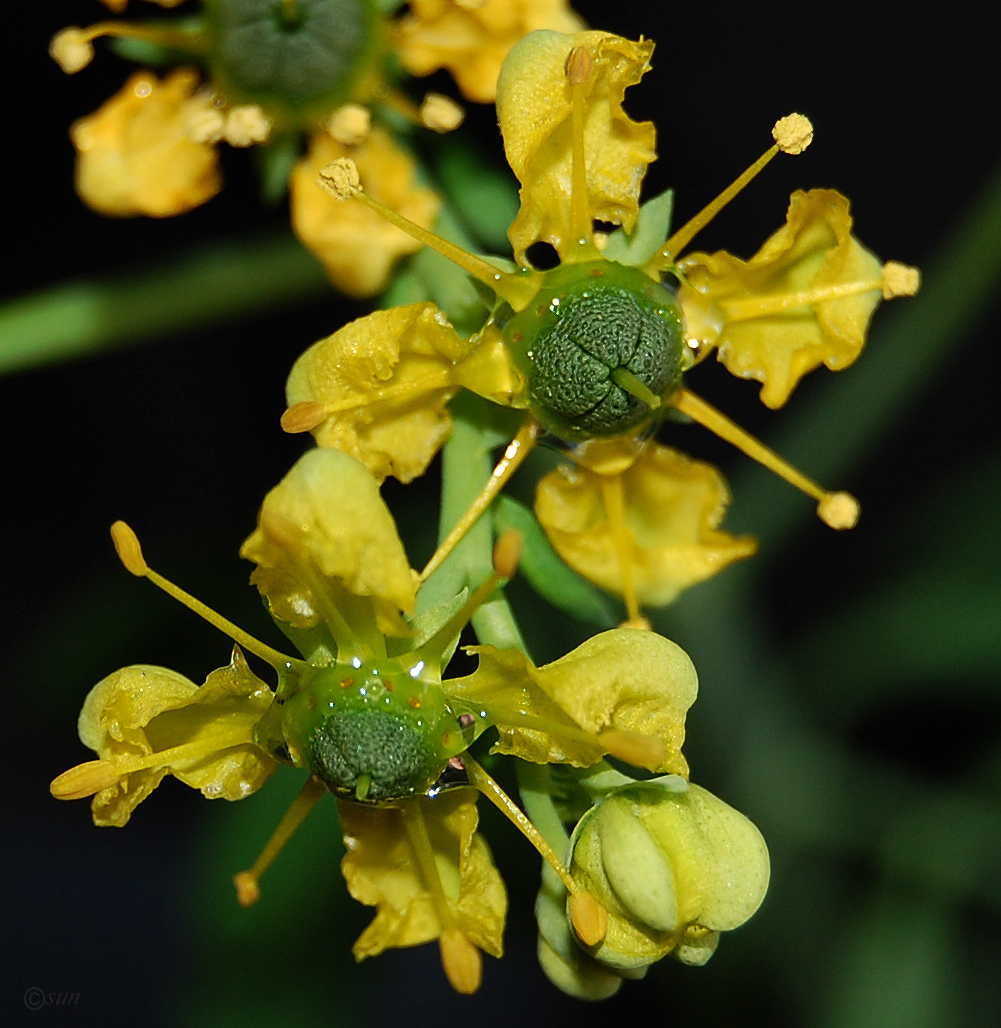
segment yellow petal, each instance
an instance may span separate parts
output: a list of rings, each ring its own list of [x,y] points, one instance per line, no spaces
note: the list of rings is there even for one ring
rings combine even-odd
[[[480,647],[469,648],[479,656],[480,666],[472,675],[443,683],[448,694],[482,706],[499,730],[498,752],[510,753],[535,762],[562,762],[582,766],[594,764],[609,750],[597,736],[611,730],[640,733],[659,742],[663,759],[650,765],[650,769],[687,775],[688,767],[681,753],[686,713],[697,693],[697,676],[689,658],[680,647],[655,633],[623,628],[594,636],[569,654],[538,669],[519,651]],[[504,711],[528,714],[549,723],[550,729],[505,724]],[[559,730],[563,725],[595,735],[594,742],[570,737]]]
[[[321,169],[336,160],[350,155],[357,167],[364,189],[375,199],[423,227],[432,228],[441,205],[436,193],[418,184],[415,176],[416,165],[412,157],[397,145],[386,131],[375,127],[361,145],[351,149],[333,140],[325,131],[313,134],[308,155],[295,165],[290,178],[290,198],[293,228],[300,239],[323,263],[332,282],[340,291],[356,297],[374,296],[386,287],[396,259],[419,250],[423,245],[358,201],[335,201],[315,184]]]
[[[712,466],[689,458],[669,448],[649,443],[631,466],[620,473],[625,495],[626,547],[631,563],[639,602],[653,607],[669,603],[684,589],[715,574],[734,560],[748,557],[757,546],[750,537],[736,537],[718,529],[729,501],[729,492],[721,475]],[[559,555],[580,574],[609,591],[623,595],[623,581],[620,560],[602,496],[601,476],[589,469],[560,467],[539,481],[535,505],[536,516]]]
[[[756,255],[746,262],[724,252],[690,255],[679,262],[685,278],[679,294],[691,337],[718,348],[718,357],[734,375],[762,381],[761,400],[772,409],[783,405],[802,376],[822,363],[834,371],[850,366],[862,350],[871,317],[882,296],[878,284],[866,291],[740,320],[727,316],[726,303],[857,283],[878,283],[882,277],[881,263],[850,234],[852,223],[847,199],[830,189],[793,193],[784,226],[770,237]]]
[[[362,464],[333,448],[308,450],[264,500],[257,528],[244,544],[240,554],[259,565],[252,579],[267,599],[274,616],[292,625],[307,628],[319,623],[325,600],[314,592],[325,583],[333,593],[369,606],[382,633],[399,635],[408,633],[399,611],[412,612],[416,600],[409,564],[393,518],[379,494],[377,482]],[[308,575],[321,576],[320,584],[309,584]]]
[[[221,187],[216,150],[207,143],[194,141],[187,132],[187,115],[199,77],[193,69],[180,68],[161,82],[152,72],[144,71],[131,76],[122,89],[95,113],[77,121],[71,128],[71,137],[78,153],[75,184],[82,199],[100,213],[118,216],[143,215],[162,217],[183,213],[209,200]]]
[[[309,348],[296,362],[286,385],[288,404],[314,401],[324,405],[330,413],[312,431],[319,445],[339,449],[363,463],[380,482],[389,474],[406,483],[422,474],[451,431],[451,417],[446,406],[453,393],[452,368],[470,349],[440,312],[429,302],[379,311],[355,321]]]
[[[524,265],[526,248],[538,240],[549,242],[563,255],[569,244],[571,176],[570,92],[563,67],[572,48],[583,46],[591,53],[592,71],[586,83],[584,146],[588,188],[588,208],[592,218],[623,225],[630,233],[637,217],[640,188],[647,165],[656,158],[654,124],[633,122],[621,108],[625,89],[638,81],[648,68],[653,42],[634,42],[602,32],[561,33],[535,32],[516,45],[507,58],[498,82],[497,109],[507,158],[521,185],[521,208],[509,232],[516,259]]]
[[[238,650],[230,665],[211,674],[203,687],[168,669],[143,665],[124,668],[101,681],[88,693],[78,722],[80,738],[112,768],[120,768],[116,782],[96,793],[92,805],[95,824],[123,826],[137,805],[145,799],[169,772],[210,798],[241,799],[257,790],[277,766],[274,760],[255,745],[252,731],[273,701],[273,692],[251,672]],[[172,754],[159,763],[154,756],[169,750]],[[149,766],[130,769],[135,763]]]
[[[422,873],[398,808],[372,807],[339,800],[341,824],[347,852],[340,865],[352,897],[377,909],[373,920],[356,942],[353,951],[358,960],[375,955],[387,948],[417,945],[440,937],[444,928],[438,915],[433,890]],[[402,802],[421,805],[448,914],[455,926],[479,948],[499,958],[502,952],[502,936],[507,904],[505,889],[484,840],[477,834],[476,791],[464,788],[440,793],[436,798],[416,797]]]
[[[424,76],[444,67],[450,71],[464,96],[470,100],[487,103],[495,99],[497,80],[503,60],[513,45],[529,32],[539,29],[573,32],[583,28],[583,22],[568,7],[567,0],[484,0],[480,3],[460,2],[453,0],[411,0],[409,11],[395,26],[394,42],[400,59],[411,74]]]

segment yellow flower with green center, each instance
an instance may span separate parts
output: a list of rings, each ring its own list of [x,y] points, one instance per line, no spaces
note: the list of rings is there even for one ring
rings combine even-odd
[[[536,668],[521,651],[481,646],[477,671],[458,679],[442,679],[462,629],[476,609],[513,573],[518,559],[518,537],[505,534],[496,545],[493,574],[469,596],[465,592],[417,615],[415,581],[394,522],[371,475],[359,462],[333,448],[309,451],[265,498],[256,528],[241,550],[256,566],[252,576],[276,623],[303,656],[287,656],[254,638],[148,567],[133,531],[119,521],[111,530],[120,558],[132,574],[147,578],[223,631],[238,645],[230,666],[212,673],[201,688],[167,669],[139,666],[121,670],[96,686],[84,704],[79,736],[99,756],[60,775],[50,787],[58,799],[92,796],[95,822],[120,826],[168,773],[214,797],[238,800],[256,791],[279,763],[303,769],[310,777],[253,867],[234,878],[241,903],[250,904],[259,896],[259,879],[293,831],[326,791],[337,797],[347,852],[342,867],[351,895],[377,908],[375,918],[354,946],[358,960],[390,948],[438,939],[446,974],[460,992],[474,991],[480,980],[480,949],[500,957],[507,896],[484,841],[476,834],[476,798],[480,791],[499,807],[535,845],[573,896],[583,891],[533,825],[467,751],[491,727],[500,733],[494,749],[536,762],[588,767],[610,754],[654,772],[685,775],[684,720],[698,688],[694,668],[680,647],[657,635],[625,629],[602,633],[552,664]],[[269,688],[249,670],[241,651],[252,653],[274,669],[278,685]]]
[[[371,295],[385,288],[394,260],[419,248],[412,238],[367,211],[339,211],[318,202],[312,183],[320,166],[349,155],[363,167],[371,190],[382,202],[422,227],[434,224],[441,202],[435,193],[419,183],[414,159],[389,128],[396,117],[443,132],[458,127],[464,112],[452,99],[430,92],[420,106],[395,87],[397,57],[412,74],[425,75],[443,65],[453,69],[462,95],[478,102],[492,101],[500,65],[509,48],[528,31],[542,27],[572,30],[581,26],[563,0],[531,5],[523,0],[494,0],[474,5],[457,0],[415,3],[408,15],[390,17],[399,4],[382,0],[201,0],[198,11],[146,22],[110,20],[62,30],[51,40],[50,53],[67,74],[79,72],[94,58],[93,40],[110,36],[124,54],[144,64],[181,65],[162,79],[148,69],[137,73],[96,112],[75,122],[70,133],[77,151],[76,186],[83,200],[100,213],[117,216],[181,214],[209,200],[221,187],[217,145],[262,148],[265,192],[276,198],[290,187],[293,225],[301,240],[322,260],[335,286],[355,296]],[[124,12],[128,0],[103,0],[114,13]],[[153,0],[160,8],[178,7],[178,0]],[[300,155],[302,137],[309,137],[309,154]]]
[[[829,189],[793,194],[786,222],[747,263],[726,253],[682,255],[695,235],[779,153],[800,153],[814,134],[808,119],[795,113],[775,123],[772,146],[699,214],[669,236],[670,193],[639,205],[645,167],[656,157],[654,126],[631,120],[623,109],[624,92],[647,71],[654,46],[601,32],[566,34],[539,30],[512,48],[498,80],[497,109],[508,162],[521,184],[520,209],[508,232],[516,263],[484,259],[407,222],[370,195],[355,163],[340,159],[321,172],[319,185],[349,206],[363,204],[457,264],[496,296],[484,326],[465,342],[433,305],[421,304],[363,318],[313,346],[295,364],[287,384],[286,430],[313,432],[320,446],[344,446],[380,476],[393,474],[405,481],[422,473],[449,431],[448,401],[462,387],[528,415],[487,487],[422,574],[429,576],[492,501],[544,431],[562,441],[575,467],[553,472],[540,482],[535,513],[558,553],[581,575],[623,596],[631,624],[643,625],[640,604],[658,604],[755,549],[752,539],[735,539],[719,529],[729,496],[718,472],[655,442],[651,433],[671,416],[691,418],[719,434],[817,500],[819,517],[834,528],[850,528],[858,518],[858,504],[848,493],[828,491],[793,468],[688,389],[684,375],[714,350],[733,373],[762,381],[765,404],[780,407],[803,374],[822,363],[836,371],[857,358],[878,300],[912,293],[919,287],[917,270],[892,262],[884,266],[853,237],[847,200]],[[560,263],[549,271],[534,268],[528,254],[539,242],[555,248]],[[419,416],[434,422],[418,440],[410,430]],[[609,236],[594,232],[595,221],[621,226]]]

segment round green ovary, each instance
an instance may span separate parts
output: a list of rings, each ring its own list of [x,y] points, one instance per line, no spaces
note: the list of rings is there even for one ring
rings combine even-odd
[[[416,786],[423,785],[429,774],[429,758],[424,737],[403,718],[384,711],[368,710],[336,712],[325,719],[312,738],[312,767],[316,775],[322,779],[334,790],[354,793],[359,776],[366,775],[371,781],[366,798],[376,801],[394,799],[412,794]]]
[[[555,269],[535,303],[508,321],[504,334],[528,378],[531,409],[545,426],[566,439],[583,439],[617,434],[650,417],[651,407],[612,378],[617,369],[626,370],[658,397],[662,396],[678,382],[683,368],[684,346],[680,308],[672,294],[639,272],[608,262]]]
[[[350,87],[366,60],[375,36],[370,0],[212,0],[206,4],[211,36],[209,61],[213,75],[234,101],[258,103],[272,115],[291,120],[331,110],[349,97]]]

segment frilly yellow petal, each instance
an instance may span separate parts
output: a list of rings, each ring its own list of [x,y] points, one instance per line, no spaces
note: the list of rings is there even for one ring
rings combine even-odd
[[[640,733],[660,741],[664,758],[649,769],[687,775],[687,765],[681,753],[686,713],[697,695],[697,678],[691,661],[677,645],[654,633],[630,629],[619,629],[597,635],[557,661],[537,669],[520,651],[480,647],[469,648],[479,656],[479,667],[472,675],[443,683],[450,694],[484,706],[500,732],[496,750],[536,762],[561,762],[585,767],[595,763],[608,751],[597,736],[611,729]],[[503,711],[527,713],[552,724],[552,731],[505,725]],[[558,730],[562,724],[594,734],[594,742],[567,738]]]
[[[395,26],[394,42],[400,59],[411,74],[424,76],[444,67],[450,71],[464,96],[470,100],[486,103],[494,101],[501,64],[512,46],[530,31],[547,28],[560,32],[575,32],[585,27],[582,20],[569,10],[567,0],[485,0],[481,3],[460,3],[453,0],[411,0],[408,13]]]
[[[339,800],[341,824],[347,850],[341,866],[350,894],[358,901],[376,908],[376,916],[354,944],[353,953],[358,960],[373,956],[387,948],[417,945],[440,937],[443,929],[432,893],[421,872],[399,808],[371,807]],[[507,904],[505,888],[484,840],[477,832],[476,792],[468,788],[441,793],[437,798],[415,797],[402,802],[421,806],[448,910],[457,928],[479,948],[498,958],[502,952],[502,936]]]
[[[622,225],[631,232],[638,212],[639,193],[647,165],[656,158],[654,124],[633,122],[621,108],[626,87],[637,83],[648,68],[653,42],[634,42],[602,32],[566,34],[544,31],[530,34],[510,51],[498,82],[497,111],[509,163],[521,183],[521,208],[509,232],[516,259],[524,265],[526,248],[538,240],[549,242],[563,255],[569,245],[571,174],[570,94],[563,66],[571,49],[583,45],[591,54],[592,70],[586,84],[584,144],[588,189],[588,208],[592,218]]]
[[[235,650],[231,664],[212,673],[201,687],[168,668],[142,665],[123,668],[98,683],[86,697],[78,724],[80,739],[98,754],[116,781],[95,794],[92,807],[95,824],[123,826],[137,807],[169,772],[209,798],[242,799],[258,789],[276,768],[276,762],[253,742],[253,729],[273,701],[273,692],[251,672],[240,652]],[[149,758],[168,750],[174,753],[163,765]],[[131,770],[132,763],[145,763],[149,766]]]
[[[313,134],[308,155],[295,165],[290,178],[290,198],[293,228],[301,241],[322,261],[332,282],[341,292],[358,297],[373,296],[386,288],[395,260],[418,250],[423,245],[358,201],[335,202],[315,184],[321,170],[334,161],[349,155],[354,161],[364,187],[373,198],[427,229],[433,226],[441,204],[435,192],[419,185],[415,177],[416,165],[412,157],[398,146],[386,131],[375,127],[360,146],[349,148],[335,141],[325,131]]]
[[[689,458],[669,448],[648,443],[633,464],[621,473],[624,488],[627,541],[639,603],[652,606],[668,604],[684,589],[715,574],[731,562],[751,555],[757,546],[750,537],[736,537],[718,529],[729,501],[729,492],[721,475],[712,466]],[[622,566],[604,506],[599,475],[589,469],[561,467],[545,476],[538,484],[535,506],[537,517],[559,555],[580,574],[613,593],[623,594]]]
[[[319,445],[339,449],[363,463],[380,482],[389,474],[406,483],[422,474],[452,429],[447,404],[454,391],[451,375],[455,363],[465,357],[470,348],[432,303],[421,303],[379,311],[355,321],[312,346],[296,361],[286,385],[289,405],[313,401],[324,405],[330,413],[312,430]],[[391,389],[393,394],[381,399],[376,392]]]
[[[75,184],[82,199],[99,213],[117,216],[144,215],[162,217],[183,213],[207,201],[218,192],[221,184],[216,151],[208,142],[196,142],[189,136],[187,115],[199,77],[193,69],[179,68],[161,82],[152,72],[144,71],[131,76],[122,89],[94,113],[73,123],[70,134],[78,153]]]
[[[847,199],[831,189],[793,193],[784,226],[774,233],[747,263],[724,252],[690,255],[679,262],[685,278],[679,293],[690,335],[707,345],[717,345],[719,358],[734,375],[762,381],[761,400],[772,409],[783,405],[802,376],[822,363],[834,371],[849,366],[862,351],[870,319],[882,296],[879,288],[745,320],[728,320],[726,302],[856,282],[881,280],[881,263],[850,234],[852,223]]]
[[[298,627],[311,627],[320,620],[324,601],[316,596],[307,578],[318,575],[335,591],[339,589],[370,604],[378,626],[385,634],[407,634],[400,612],[412,612],[415,601],[414,586],[407,558],[393,518],[378,492],[378,484],[367,469],[352,457],[333,449],[315,449],[305,453],[276,487],[266,495],[256,529],[243,545],[241,554],[259,566],[252,576],[276,617]]]

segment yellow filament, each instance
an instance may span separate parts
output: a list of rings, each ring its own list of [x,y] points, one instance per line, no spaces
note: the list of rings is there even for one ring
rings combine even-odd
[[[482,767],[466,752],[461,758],[471,785],[489,799],[522,833],[557,874],[571,895],[576,895],[581,890],[555,852],[531,821]]]
[[[326,790],[325,786],[318,778],[310,776],[307,780],[302,789],[285,813],[282,819],[251,868],[235,875],[233,879],[239,903],[245,907],[253,905],[260,896],[259,880],[298,828]]]
[[[361,190],[353,194],[355,198],[411,236],[450,260],[468,274],[490,288],[517,312],[526,308],[538,291],[539,283],[537,275],[503,272],[479,257],[411,221],[392,209],[387,207]]]
[[[539,423],[533,418],[528,418],[504,452],[503,456],[494,469],[486,485],[439,547],[420,575],[420,583],[426,581],[443,562],[482,515],[527,456],[533,447],[540,431]]]
[[[299,659],[288,656],[258,640],[146,565],[138,539],[132,529],[124,521],[116,521],[112,527],[111,534],[119,557],[127,570],[138,577],[144,577],[168,594],[218,629],[245,649],[259,657],[278,671],[290,668],[303,671],[310,665]]]
[[[851,283],[834,284],[795,292],[721,301],[720,306],[728,322],[743,321],[766,316],[801,307],[871,291],[882,291],[882,279],[876,279]]]
[[[635,580],[635,570],[633,560],[634,537],[626,522],[624,487],[622,475],[608,476],[599,476],[602,499],[606,514],[607,521],[622,581],[622,592],[629,622],[638,626],[645,623],[640,612]]]
[[[589,261],[599,257],[600,253],[594,243],[588,192],[584,131],[585,127],[584,85],[589,77],[592,69],[591,56],[585,47],[579,46],[571,50],[566,60],[565,72],[571,95],[571,198],[569,251],[565,259],[571,262]]]
[[[827,491],[806,476],[753,436],[737,425],[715,408],[687,389],[681,389],[670,398],[670,402],[679,410],[788,482],[796,488],[818,501],[818,515],[832,528],[852,528],[859,517],[859,504],[849,493]]]
[[[197,34],[186,31],[125,22],[106,21],[97,23],[83,29],[79,29],[80,38],[90,42],[100,37],[135,38],[190,52],[195,52],[200,49]]]

